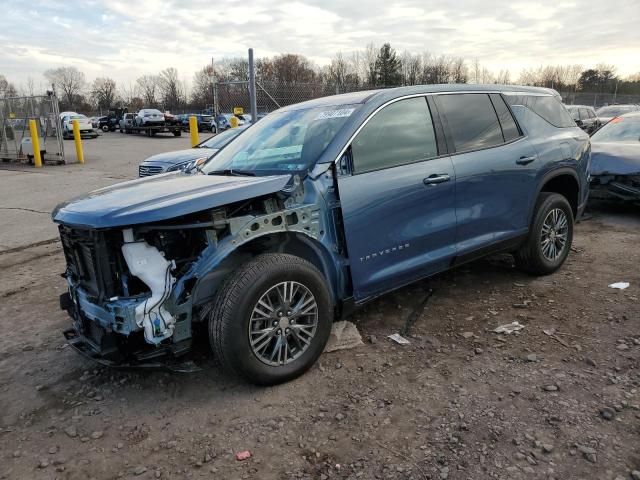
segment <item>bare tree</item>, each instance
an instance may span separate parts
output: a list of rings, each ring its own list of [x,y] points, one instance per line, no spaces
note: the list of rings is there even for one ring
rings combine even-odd
[[[18,92],[14,85],[6,79],[5,75],[0,74],[0,95],[4,97],[12,97],[17,96]]]
[[[171,67],[162,71],[159,76],[159,82],[158,86],[162,96],[162,100],[165,109],[170,109],[179,107],[184,101],[184,87],[180,81],[177,69]]]
[[[422,60],[420,56],[405,50],[402,55],[401,59],[403,83],[405,85],[415,85],[419,83],[422,70]]]
[[[91,92],[92,98],[100,110],[101,109],[108,109],[115,103],[116,97],[116,84],[114,80],[106,77],[100,77],[95,79],[92,85]]]
[[[155,107],[157,104],[157,95],[159,88],[159,84],[160,80],[158,75],[143,75],[136,80],[136,84],[138,88],[143,101],[147,107]]]
[[[61,67],[45,71],[44,76],[63,94],[62,98],[68,108],[72,108],[79,103],[79,98],[86,84],[84,73],[73,66]]]
[[[213,86],[215,79],[214,75],[215,71],[213,65],[208,65],[194,73],[193,86],[191,95],[192,103],[202,105],[213,104]]]
[[[344,87],[346,82],[347,75],[349,74],[349,66],[342,53],[338,52],[334,57],[329,65],[328,70],[329,81],[334,84],[336,89],[336,93],[339,93],[340,91],[344,91]]]

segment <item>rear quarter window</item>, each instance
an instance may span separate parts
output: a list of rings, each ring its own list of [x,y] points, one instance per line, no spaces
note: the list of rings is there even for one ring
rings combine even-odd
[[[556,127],[561,128],[576,127],[575,122],[567,110],[562,104],[558,98],[548,95],[541,96],[533,95],[520,94],[516,95],[506,95],[506,98],[510,105],[521,105],[525,106],[541,117],[550,124]]]

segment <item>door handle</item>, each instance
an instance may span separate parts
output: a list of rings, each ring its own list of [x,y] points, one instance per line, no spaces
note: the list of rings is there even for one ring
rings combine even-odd
[[[426,185],[433,185],[442,183],[446,182],[450,180],[450,176],[447,174],[433,174],[423,179],[423,183]]]
[[[519,165],[526,165],[534,161],[535,159],[535,157],[528,157],[522,156],[524,157],[521,157],[515,162]]]

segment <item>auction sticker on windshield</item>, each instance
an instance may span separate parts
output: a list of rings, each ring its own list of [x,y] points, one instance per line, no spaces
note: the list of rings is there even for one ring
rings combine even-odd
[[[341,109],[325,111],[319,113],[314,120],[317,120],[333,118],[347,117],[351,115],[356,108],[344,108],[346,109]]]

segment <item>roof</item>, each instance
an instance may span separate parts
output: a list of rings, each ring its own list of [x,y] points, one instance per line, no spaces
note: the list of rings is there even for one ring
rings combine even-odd
[[[362,104],[372,101],[386,101],[395,98],[415,94],[421,94],[451,92],[507,92],[530,93],[559,96],[558,92],[548,88],[512,85],[476,84],[432,84],[428,85],[422,85],[408,86],[384,89],[370,90],[327,96],[283,107],[278,111],[287,111],[321,107],[325,107],[345,105]]]
[[[565,104],[565,107],[569,109],[574,108],[586,108],[593,109],[594,107],[586,105],[570,104],[571,105]]]

